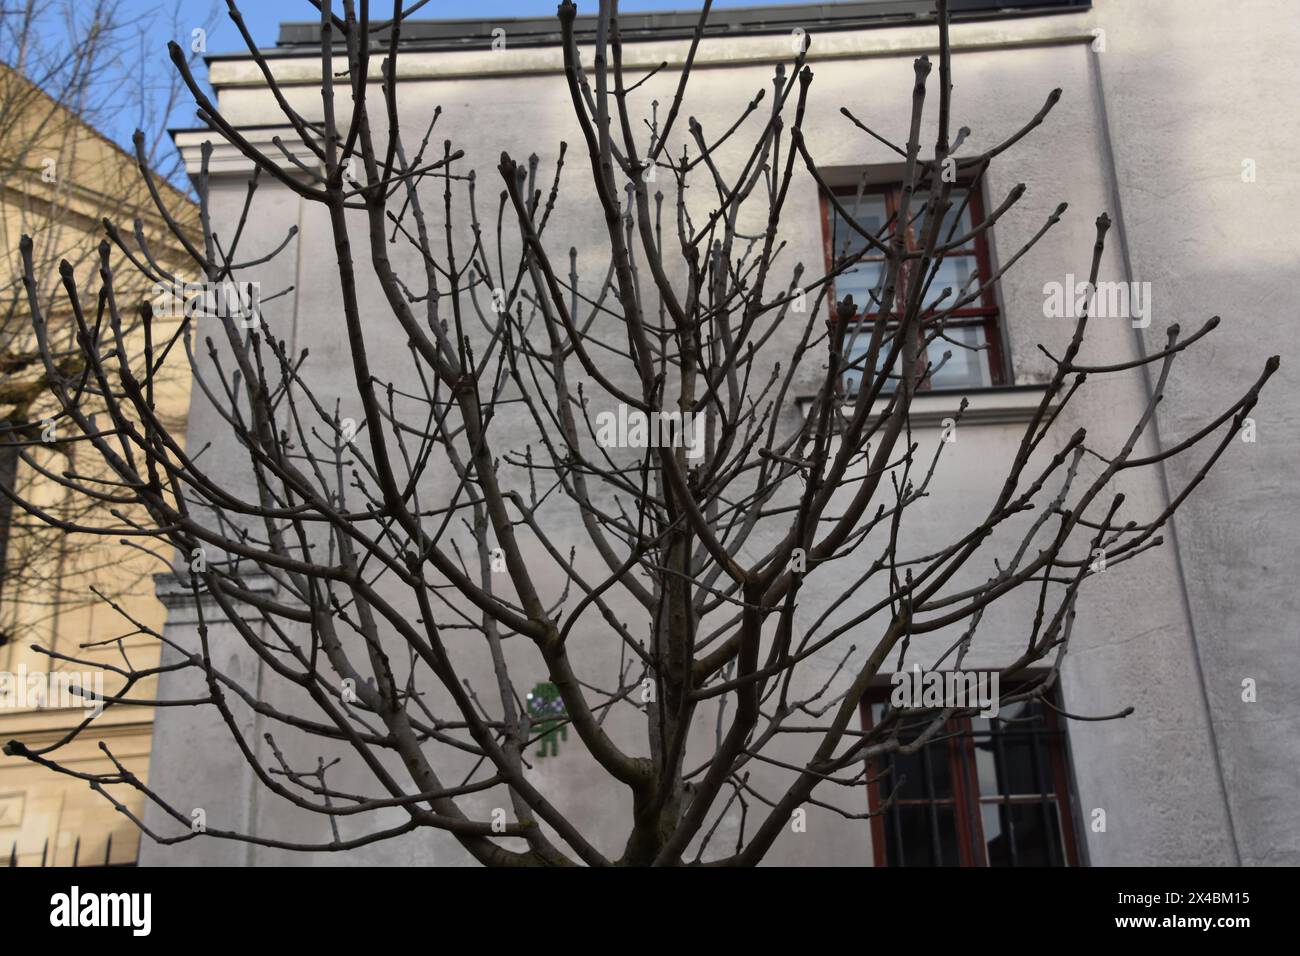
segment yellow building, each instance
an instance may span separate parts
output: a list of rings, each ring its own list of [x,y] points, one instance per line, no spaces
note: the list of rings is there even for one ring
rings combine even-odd
[[[28,499],[86,525],[104,526],[115,521],[108,513],[69,513],[71,496],[18,459],[19,448],[56,473],[92,470],[94,456],[59,441],[58,424],[48,417],[56,406],[45,385],[21,275],[20,236],[32,235],[39,294],[57,351],[72,368],[78,360],[69,332],[71,320],[58,275],[59,260],[67,259],[92,313],[105,216],[129,237],[137,219],[155,257],[165,268],[189,274],[194,270],[153,205],[135,159],[14,72],[0,64],[0,387],[0,479]],[[63,534],[44,528],[0,495],[0,744],[14,738],[35,749],[56,742],[88,715],[81,700],[66,691],[70,684],[96,686],[77,677],[94,666],[51,658],[31,648],[35,645],[79,661],[121,663],[124,654],[136,668],[157,664],[159,644],[94,595],[95,590],[113,599],[125,614],[147,628],[161,630],[165,611],[154,595],[151,575],[160,569],[156,561],[111,537]],[[60,865],[134,862],[140,838],[135,825],[85,782],[0,753],[0,865]],[[112,770],[100,741],[137,776],[147,777],[153,708],[116,706],[95,717],[90,731],[56,753],[60,763],[83,772]],[[189,401],[188,365],[179,349],[156,392],[158,412],[180,434]],[[115,287],[124,312],[149,295],[149,282],[114,248]],[[197,232],[197,207],[182,191],[157,183],[172,216]],[[113,794],[138,813],[143,797],[127,787]],[[152,699],[153,681],[133,688],[132,699]],[[155,327],[155,340],[169,330],[160,320]],[[108,674],[103,692],[118,690]]]

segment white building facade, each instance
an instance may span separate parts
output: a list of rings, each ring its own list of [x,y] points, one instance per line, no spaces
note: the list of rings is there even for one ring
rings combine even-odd
[[[971,406],[909,534],[918,553],[950,543],[966,508],[982,509],[995,496],[1052,367],[1037,345],[1060,356],[1074,323],[1051,314],[1049,285],[1086,277],[1099,212],[1114,220],[1099,278],[1146,290],[1143,321],[1097,320],[1090,328],[1087,360],[1121,364],[1162,349],[1170,322],[1190,331],[1217,313],[1221,329],[1179,358],[1143,455],[1173,446],[1236,401],[1275,352],[1283,362],[1254,412],[1254,440],[1236,444],[1178,513],[1164,546],[1122,566],[1082,599],[1057,703],[1075,715],[1133,714],[1119,720],[973,726],[966,750],[936,750],[906,768],[913,782],[895,809],[866,822],[810,808],[805,829],[779,837],[768,860],[785,864],[1300,865],[1300,602],[1293,568],[1300,532],[1300,418],[1294,409],[1300,355],[1286,329],[1300,310],[1297,175],[1300,136],[1287,97],[1300,87],[1300,9],[1287,0],[1094,3],[958,4],[952,32],[955,124],[971,127],[965,150],[980,152],[1021,127],[1056,86],[1064,93],[1046,122],[990,167],[976,197],[989,210],[1019,181],[1028,187],[1023,201],[971,255],[969,269],[997,270],[1063,201],[1070,210],[969,318],[969,336],[994,348],[958,357],[945,384],[916,398],[913,425],[925,455],[964,396]],[[685,106],[707,131],[725,131],[790,53],[793,30],[811,33],[808,147],[831,182],[849,187],[866,175],[869,201],[888,211],[898,156],[852,127],[841,107],[901,142],[908,125],[913,58],[937,52],[937,29],[920,4],[903,1],[721,11],[699,51]],[[494,206],[500,152],[553,169],[559,143],[581,144],[556,45],[537,21],[411,23],[399,61],[400,121],[407,142],[418,142],[436,106],[443,110],[434,139],[449,138],[477,171],[485,206]],[[329,824],[262,789],[210,709],[159,708],[149,784],[178,806],[204,808],[208,823],[283,840],[328,841]],[[265,179],[259,188],[257,230],[268,251],[296,224],[297,240],[256,276],[263,289],[295,288],[264,311],[279,335],[312,353],[304,372],[326,396],[346,399],[347,342],[338,308],[338,277],[327,213]],[[594,787],[596,768],[573,736],[529,773],[611,855],[621,849],[631,800],[612,783]],[[270,156],[287,127],[252,58],[234,53],[210,58],[210,79],[223,115]],[[665,60],[670,66],[645,84],[644,101],[670,102],[692,15],[625,15],[625,67],[636,75]],[[1121,443],[1151,394],[1149,377],[1134,369],[1079,397],[1064,413],[1060,434],[1085,425],[1100,445]],[[782,226],[787,260],[821,273],[835,220],[812,177],[794,182]],[[320,63],[310,24],[286,24],[269,61],[296,110],[320,119]],[[586,195],[581,157],[566,174],[549,234],[603,275],[603,229]],[[144,841],[142,864],[304,864],[340,858],[201,838],[168,848]],[[202,140],[214,139],[210,202],[216,231],[229,233],[243,205],[250,165],[210,133],[182,131],[176,139],[195,174]],[[1028,594],[990,609],[970,666],[995,667],[1021,648],[1034,605]],[[471,858],[446,834],[419,834],[342,854],[355,863],[462,864]],[[1192,453],[1119,482],[1137,514],[1154,515],[1192,479],[1204,456]],[[247,484],[224,424],[196,389],[186,446],[205,446],[215,476]],[[281,704],[285,697],[227,623],[207,621],[222,664]],[[400,367],[407,350],[401,334],[386,334],[385,303],[373,282],[361,291],[373,317],[375,368]],[[167,637],[193,647],[197,617],[182,596],[171,600]],[[826,796],[851,813],[879,808],[880,794],[862,788]],[[803,601],[833,601],[843,582],[810,580]],[[160,696],[185,697],[188,683],[164,673]],[[597,671],[611,654],[593,633],[588,660]],[[343,766],[339,787],[363,786],[365,769]],[[813,677],[833,681],[839,657],[828,654]],[[418,263],[394,245],[395,263],[418,272]],[[466,803],[484,818],[499,796]],[[262,746],[258,719],[248,715],[247,738]],[[145,820],[168,833],[176,824],[153,812]],[[921,142],[933,142],[934,111],[927,112]],[[526,421],[501,432],[527,442]]]

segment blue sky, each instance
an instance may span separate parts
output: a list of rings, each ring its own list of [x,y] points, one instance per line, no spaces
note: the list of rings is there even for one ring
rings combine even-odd
[[[415,15],[422,19],[490,18],[494,17],[547,16],[555,14],[557,0],[479,0],[471,5],[433,0]],[[307,0],[237,0],[241,12],[255,40],[262,46],[274,45],[279,23],[286,20],[316,20],[320,15]],[[218,52],[243,49],[237,32],[226,16],[224,2],[219,2],[220,26],[209,34],[209,51]],[[621,0],[620,9],[625,12],[698,9],[698,0]],[[172,4],[185,19],[201,24],[213,6],[211,0],[175,0]],[[764,5],[764,0],[714,0],[714,8]],[[125,9],[153,10],[157,8],[157,0],[128,0]],[[577,0],[580,12],[596,12],[596,0]],[[372,3],[372,17],[378,9],[387,17],[392,3]],[[336,0],[335,7],[341,10],[341,0]],[[780,0],[780,2],[800,2],[800,0]]]
[[[157,72],[154,85],[157,97],[156,108],[159,112],[165,104],[164,88],[156,79],[172,68],[167,60],[166,42],[174,39],[188,50],[193,29],[200,26],[207,30],[207,53],[233,52],[245,49],[238,32],[227,16],[224,0],[122,0],[120,9],[126,16],[143,18],[150,26],[142,52]],[[520,16],[553,16],[558,0],[479,0],[471,5],[434,0],[417,12],[420,19],[490,18]],[[236,0],[253,39],[262,47],[274,46],[281,21],[318,19],[319,12],[306,0]],[[698,0],[621,0],[620,9],[624,12],[698,9]],[[123,114],[104,133],[127,147],[139,117]],[[168,128],[195,126],[192,101],[186,96],[166,119]],[[764,5],[763,0],[714,0],[714,8]],[[596,12],[597,0],[577,0],[579,12]],[[391,4],[372,2],[372,9],[391,10]]]

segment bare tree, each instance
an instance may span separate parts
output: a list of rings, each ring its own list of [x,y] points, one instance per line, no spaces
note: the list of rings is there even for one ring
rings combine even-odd
[[[734,165],[717,160],[740,126],[706,131],[687,115],[688,80],[710,8],[706,1],[667,112],[636,108],[638,81],[625,75],[617,2],[601,2],[593,64],[579,63],[572,2],[557,11],[584,175],[575,202],[597,204],[610,254],[594,290],[556,253],[547,228],[560,201],[564,146],[546,180],[539,160],[501,155],[495,229],[480,222],[475,175],[451,140],[431,146],[437,111],[417,145],[400,137],[397,76],[402,21],[422,4],[372,23],[347,0],[340,16],[320,3],[321,118],[295,111],[230,3],[230,14],[309,162],[259,152],[202,92],[175,44],[170,52],[208,127],[256,166],[235,232],[187,249],[208,285],[250,274],[267,257],[240,253],[261,180],[268,178],[329,213],[357,418],[312,389],[307,350],[294,354],[267,321],[222,308],[201,356],[193,318],[169,341],[148,336],[155,306],[123,300],[105,252],[97,290],[61,270],[83,363],[70,373],[52,355],[30,242],[26,242],[28,303],[51,390],[68,424],[113,470],[112,482],[61,478],[78,496],[146,509],[152,520],[111,529],[143,546],[170,546],[201,623],[194,647],[171,639],[171,670],[196,674],[201,694],[168,705],[211,707],[266,790],[330,821],[334,838],[316,845],[211,826],[194,833],[188,810],[128,771],[88,775],[59,763],[56,749],[6,748],[92,785],[138,787],[178,825],[154,840],[229,839],[304,850],[344,850],[428,828],[447,831],[485,865],[757,863],[800,806],[864,818],[824,799],[828,789],[862,786],[870,759],[923,746],[960,709],[893,708],[868,731],[855,721],[866,692],[891,659],[901,671],[934,646],[933,666],[964,664],[988,608],[1025,588],[1035,597],[1021,653],[1001,666],[1003,678],[1027,678],[1002,703],[1048,694],[1069,646],[1077,599],[1100,557],[1114,566],[1161,544],[1161,529],[1231,443],[1279,359],[1206,427],[1154,455],[1135,455],[1178,354],[1215,330],[1214,318],[1190,336],[1171,325],[1166,347],[1140,360],[1088,366],[1078,360],[1089,322],[1082,314],[986,513],[964,512],[945,548],[918,554],[902,518],[927,494],[944,449],[920,458],[910,410],[950,316],[981,289],[930,290],[945,257],[995,225],[1023,196],[1018,185],[967,235],[956,235],[951,165],[974,180],[1046,120],[1061,91],[994,149],[960,157],[952,131],[947,11],[940,3],[937,95],[927,57],[916,59],[910,128],[901,146],[846,111],[861,132],[887,144],[905,163],[901,208],[878,232],[855,225],[856,248],[815,281],[778,264],[785,199],[794,177],[823,178],[802,129],[813,80],[805,45],[743,112],[761,128]],[[528,771],[531,745],[560,728],[574,733],[612,790],[631,797],[623,847],[601,847]],[[184,348],[197,384],[245,454],[251,492],[224,484],[155,417],[151,388],[162,355]],[[1054,426],[1086,381],[1153,365],[1155,392],[1119,448],[1099,448]],[[1205,462],[1160,513],[1129,517],[1110,480],[1175,455],[1200,453]],[[853,301],[830,302],[833,281],[868,254],[886,261],[871,309],[884,318],[849,333]],[[600,435],[599,410],[617,407],[703,438],[622,449]],[[282,692],[274,702],[213,662],[212,622],[231,626]],[[510,668],[524,656],[541,661],[562,708],[530,713]],[[590,674],[575,647],[593,638],[622,644],[617,674]],[[409,369],[378,368],[371,359],[375,337],[396,332],[408,343]],[[148,704],[132,688],[155,672],[121,667],[106,707]],[[174,280],[118,229],[109,237],[153,283]],[[329,785],[327,772],[342,758],[366,767],[367,793]],[[397,807],[401,823],[343,837],[339,821]],[[508,794],[511,820],[476,818],[464,809],[487,791]],[[835,568],[839,598],[800,609],[800,592]],[[147,335],[141,355],[127,355],[118,332],[138,307]],[[631,746],[609,731],[611,713],[643,717],[643,739]],[[501,445],[502,420],[524,416],[533,426],[523,447]],[[991,279],[996,283],[1062,216],[1061,205]],[[807,678],[809,659],[831,652],[842,660],[832,680]],[[923,156],[922,111],[937,96],[938,138]],[[388,249],[409,245],[423,270],[399,275]],[[260,715],[272,759],[240,727],[246,713]],[[1109,221],[1098,217],[1089,278],[1096,283]],[[564,523],[580,524],[588,553],[555,543]],[[494,677],[490,691],[465,679],[467,654]],[[779,774],[780,789],[760,792],[750,778],[756,765]],[[807,415],[791,408],[799,381],[817,383]],[[738,819],[733,847],[711,845],[722,818]],[[382,289],[382,316],[363,301],[362,284]],[[918,739],[900,735],[902,719],[927,721]],[[87,403],[107,409],[106,423],[88,416]],[[771,756],[793,741],[798,760]],[[746,234],[744,211],[763,225]]]
[[[183,88],[174,70],[162,75],[136,49],[156,16],[129,15],[117,1],[0,4],[0,250],[6,266],[0,279],[0,486],[37,496],[46,481],[37,468],[18,469],[17,451],[22,445],[34,451],[43,469],[76,471],[94,463],[76,461],[77,446],[57,440],[57,408],[50,394],[30,319],[17,241],[20,235],[30,236],[38,296],[46,317],[51,357],[65,375],[81,369],[75,327],[61,291],[57,267],[64,260],[76,271],[96,270],[99,221],[106,218],[129,224],[161,245],[170,245],[148,217],[148,200],[137,170],[102,137],[126,114],[149,133],[143,154],[149,167],[166,180],[176,176],[178,159],[166,138],[167,119]],[[59,612],[98,600],[85,586],[93,584],[118,597],[147,582],[147,570],[133,576],[111,549],[84,538],[71,547],[62,532],[13,511],[7,498],[0,498],[0,585],[7,609],[0,630],[6,640],[24,638],[32,625],[42,625]],[[93,521],[98,505],[73,494],[45,505],[66,522]],[[168,206],[192,233],[197,225],[181,197],[171,194]],[[149,288],[143,276],[127,276],[119,284],[119,295],[139,296]],[[129,320],[125,332],[130,338],[137,323]]]

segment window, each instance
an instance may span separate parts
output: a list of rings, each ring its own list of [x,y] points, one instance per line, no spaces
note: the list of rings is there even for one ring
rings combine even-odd
[[[0,422],[0,485],[11,492],[15,490],[17,469],[19,458],[19,445],[10,443],[13,439],[9,424]],[[8,496],[0,491],[0,591],[3,590],[8,547],[12,502]]]
[[[1075,866],[1077,859],[1066,770],[1064,734],[1053,711],[1036,700],[1004,705],[998,717],[952,719],[940,734],[912,755],[892,754],[871,761],[868,768],[868,797],[872,811],[884,810],[871,818],[876,866]],[[875,702],[863,706],[864,727],[870,728],[885,718],[887,703]],[[900,741],[913,741],[931,721],[920,716],[901,725]]]
[[[988,281],[992,273],[986,232],[965,246],[943,254],[923,299],[929,317],[947,312],[942,336],[933,336],[933,322],[920,332],[930,341],[919,358],[918,375],[930,371],[917,385],[921,390],[968,389],[1007,384],[999,311]],[[880,298],[886,271],[884,256],[867,255],[835,278],[832,304],[851,295],[858,312],[845,329],[844,356],[850,365],[866,356],[872,323],[879,318]],[[901,184],[859,189],[834,190],[837,203],[864,230],[886,241],[892,231],[901,200]],[[823,196],[823,224],[827,270],[866,249],[867,241],[847,223],[836,205]],[[954,185],[950,194],[951,203],[938,237],[939,245],[962,238],[985,218],[979,188]],[[924,235],[926,190],[915,193],[905,240],[908,251],[916,251]],[[845,393],[855,394],[863,372],[860,366],[844,372]],[[907,279],[907,271],[919,266],[911,260],[900,269],[900,288]],[[978,291],[973,300],[952,311],[953,304]],[[882,365],[888,354],[888,338],[879,358]],[[891,392],[897,380],[890,379],[884,390]]]
[[[0,423],[0,486],[11,492],[15,491],[20,446],[12,443],[13,435],[8,422]],[[0,491],[0,599],[6,598],[6,573],[10,557],[8,553],[9,547],[10,525],[13,511],[12,502],[8,496]],[[10,642],[8,634],[0,628],[0,661],[5,657],[4,646]]]

